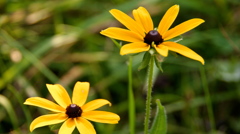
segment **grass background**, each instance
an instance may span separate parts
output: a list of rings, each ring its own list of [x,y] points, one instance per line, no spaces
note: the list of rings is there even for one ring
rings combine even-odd
[[[113,18],[108,11],[115,8],[128,13],[140,6],[147,8],[153,19],[155,26],[157,26],[165,11],[174,4],[180,4],[180,12],[173,26],[192,18],[201,18],[207,21],[193,30],[183,35],[183,39],[180,43],[189,47],[206,59],[204,67],[196,61],[180,56],[169,55],[162,63],[163,73],[155,71],[155,79],[153,90],[153,116],[155,111],[155,99],[159,98],[166,109],[168,116],[168,134],[209,134],[211,129],[204,88],[210,90],[215,128],[217,134],[240,134],[240,128],[240,82],[240,37],[240,0],[234,0],[139,0],[84,0],[0,0],[0,125],[0,134],[24,134],[29,133],[29,125],[33,119],[43,114],[48,114],[46,110],[36,107],[23,105],[24,100],[33,96],[38,96],[51,99],[45,84],[61,83],[70,94],[76,81],[87,81],[91,83],[91,88],[88,100],[99,98],[107,99],[113,103],[112,107],[104,106],[104,110],[115,112],[121,116],[120,124],[114,125],[93,123],[98,133],[111,134],[124,134],[128,132],[127,69],[127,56],[119,56],[119,50],[110,39],[98,34],[102,30],[111,26],[124,27]],[[143,55],[139,54],[133,57],[134,65],[134,77],[133,82],[136,105],[136,129],[138,134],[142,132],[145,109],[145,83],[146,69],[137,71]],[[34,130],[33,134],[50,134],[57,133],[56,129],[52,132],[48,126]]]

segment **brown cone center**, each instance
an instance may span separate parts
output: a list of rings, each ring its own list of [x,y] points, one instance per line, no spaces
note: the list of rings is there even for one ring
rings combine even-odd
[[[148,32],[144,38],[144,42],[150,45],[152,44],[153,41],[155,45],[157,45],[163,42],[162,36],[161,36],[157,30],[152,30]]]
[[[80,117],[82,113],[82,110],[79,106],[75,104],[73,104],[69,105],[66,109],[66,114],[67,114],[69,118],[73,118]]]

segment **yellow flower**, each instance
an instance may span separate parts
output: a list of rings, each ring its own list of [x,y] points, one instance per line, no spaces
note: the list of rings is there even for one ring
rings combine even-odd
[[[148,11],[144,7],[140,7],[132,12],[133,14],[133,19],[121,11],[116,9],[110,10],[110,13],[120,22],[130,30],[115,27],[111,27],[101,31],[101,35],[102,34],[111,38],[131,42],[121,47],[120,54],[123,55],[142,52],[147,51],[153,47],[161,55],[165,57],[168,56],[168,51],[170,50],[178,53],[191,59],[199,61],[204,65],[204,59],[192,50],[187,47],[171,41],[167,41],[182,34],[196,27],[205,21],[198,18],[191,19],[180,24],[176,26],[169,30],[170,27],[176,18],[178,14],[179,10],[179,5],[175,5],[168,9],[168,10],[163,17],[158,26],[156,30],[154,28],[153,23]]]
[[[63,86],[56,84],[47,84],[48,89],[53,98],[59,105],[58,105],[53,102],[43,98],[37,97],[32,97],[27,99],[23,104],[31,105],[43,108],[51,111],[54,113],[41,116],[37,118],[31,123],[30,128],[31,133],[35,129],[39,127],[55,124],[59,123],[64,122],[59,130],[59,134],[71,134],[76,126],[81,134],[97,134],[92,124],[87,120],[103,123],[116,124],[121,119],[118,115],[110,112],[100,111],[94,110],[100,107],[107,104],[111,105],[110,101],[103,99],[97,99],[89,102],[85,104],[88,95],[90,84],[87,82],[77,82],[74,87],[72,98],[72,101]]]

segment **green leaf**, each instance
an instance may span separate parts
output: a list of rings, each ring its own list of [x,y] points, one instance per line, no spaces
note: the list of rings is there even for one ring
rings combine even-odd
[[[163,72],[163,70],[161,64],[163,62],[159,62],[159,61],[155,55],[154,57],[155,63],[158,69],[162,72]]]
[[[159,99],[157,99],[156,102],[157,106],[157,110],[156,115],[153,122],[150,132],[150,134],[166,134],[167,132],[167,117],[165,109],[161,104]]]
[[[143,59],[140,66],[139,65],[138,70],[145,69],[143,68],[147,67],[147,64],[148,66],[150,59],[151,55],[148,51],[146,52],[145,53],[143,57]]]

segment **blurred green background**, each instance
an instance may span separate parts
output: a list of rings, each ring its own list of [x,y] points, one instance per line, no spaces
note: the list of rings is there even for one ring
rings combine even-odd
[[[136,0],[22,0],[0,0],[0,114],[0,134],[24,134],[29,133],[29,125],[33,119],[49,112],[40,108],[22,105],[26,98],[38,96],[51,99],[45,84],[60,83],[71,92],[76,81],[87,81],[91,83],[91,88],[88,100],[103,98],[113,103],[112,107],[104,106],[103,110],[114,112],[120,115],[121,121],[116,125],[93,123],[98,133],[103,134],[128,134],[127,68],[127,56],[119,56],[119,50],[110,39],[99,34],[101,30],[113,26],[124,27],[113,18],[108,11],[115,8],[130,14],[132,10],[143,5],[150,13],[156,27],[167,9],[175,4],[180,4],[180,12],[173,26],[192,18],[203,18],[205,22],[193,30],[183,35],[183,40],[178,43],[188,46],[205,59],[204,67],[196,61],[180,56],[169,55],[164,61],[162,65],[164,72],[159,72],[156,68],[155,75],[156,79],[154,83],[153,92],[152,116],[155,112],[155,99],[159,98],[166,109],[168,117],[168,134],[205,134],[210,133],[211,127],[204,89],[208,90],[211,95],[211,100],[215,124],[214,128],[217,134],[240,134],[240,128],[240,47],[240,0]],[[139,54],[133,57],[134,65],[133,73],[134,77],[133,82],[136,105],[136,130],[138,134],[142,134],[145,109],[145,83],[146,69],[139,71],[137,69],[142,59],[143,54]],[[52,132],[48,126],[34,130],[34,134],[50,134],[57,133],[56,129]]]

